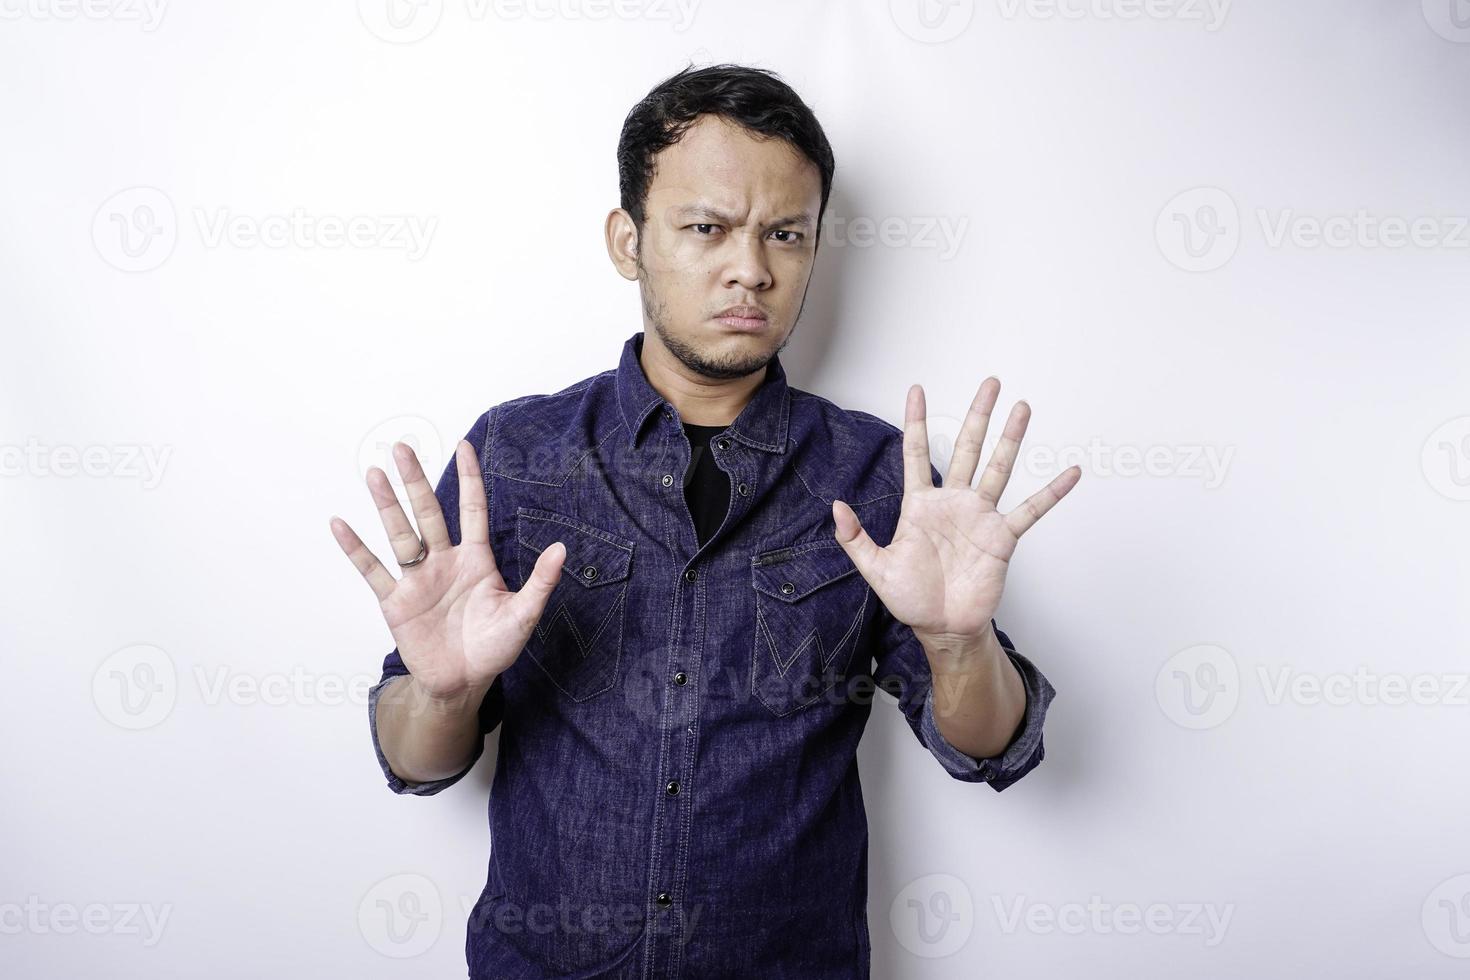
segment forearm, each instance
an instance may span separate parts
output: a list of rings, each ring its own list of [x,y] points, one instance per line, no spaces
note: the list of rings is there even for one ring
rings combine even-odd
[[[483,738],[478,717],[481,702],[490,685],[486,684],[454,698],[438,699],[429,696],[409,673],[389,682],[381,692],[375,712],[379,744],[394,773],[403,780],[416,783],[446,778],[462,770],[474,755],[477,741]]]
[[[919,637],[927,656],[933,677],[934,715],[935,723],[946,740],[957,749],[976,758],[986,758],[1000,754],[1010,743],[1025,716],[1026,694],[1020,674],[1000,644],[992,626],[988,625],[981,637]]]

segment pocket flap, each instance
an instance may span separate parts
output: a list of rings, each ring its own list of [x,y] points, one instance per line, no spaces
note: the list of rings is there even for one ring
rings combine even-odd
[[[857,568],[838,542],[811,543],[766,551],[753,556],[751,569],[754,589],[783,602],[797,602],[820,588],[851,574],[857,574]]]
[[[518,542],[538,555],[556,541],[561,541],[567,549],[562,575],[571,577],[584,587],[595,588],[625,580],[629,576],[634,543],[584,521],[554,512],[521,506],[517,508],[516,535]]]

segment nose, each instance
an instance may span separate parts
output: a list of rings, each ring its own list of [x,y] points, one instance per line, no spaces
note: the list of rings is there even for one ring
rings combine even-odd
[[[771,286],[772,275],[766,257],[764,244],[756,233],[743,232],[729,235],[729,252],[724,278],[725,286],[739,286],[752,290],[765,290]]]

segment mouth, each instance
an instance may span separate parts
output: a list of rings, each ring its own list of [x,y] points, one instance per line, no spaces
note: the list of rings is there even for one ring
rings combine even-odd
[[[728,328],[739,331],[752,332],[762,330],[767,326],[769,321],[764,312],[755,307],[747,306],[736,306],[725,310],[712,319]]]

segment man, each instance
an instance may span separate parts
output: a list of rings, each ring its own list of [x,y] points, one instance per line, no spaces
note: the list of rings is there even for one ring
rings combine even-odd
[[[342,520],[331,522],[336,539],[374,590],[396,644],[371,695],[369,712],[376,755],[394,792],[431,795],[459,780],[483,753],[483,736],[499,726],[499,755],[489,802],[493,847],[485,887],[471,913],[466,948],[472,977],[849,978],[868,976],[865,818],[855,755],[877,685],[892,693],[917,738],[955,778],[1006,788],[1043,760],[1042,725],[1054,688],[993,622],[1016,539],[1078,481],[1074,467],[1007,515],[996,510],[1030,413],[1018,402],[977,487],[970,488],[999,383],[986,378],[970,407],[946,478],[930,466],[922,388],[909,389],[903,429],[787,385],[778,356],[800,317],[833,173],[832,152],[814,116],[791,89],[769,72],[726,65],[681,72],[656,87],[627,117],[618,148],[622,204],[606,218],[606,244],[617,271],[640,285],[644,329],[625,340],[618,366],[559,391],[501,401],[476,420],[434,491],[409,448],[393,447],[419,530],[415,532],[381,469],[366,478],[403,575],[396,581]]]

